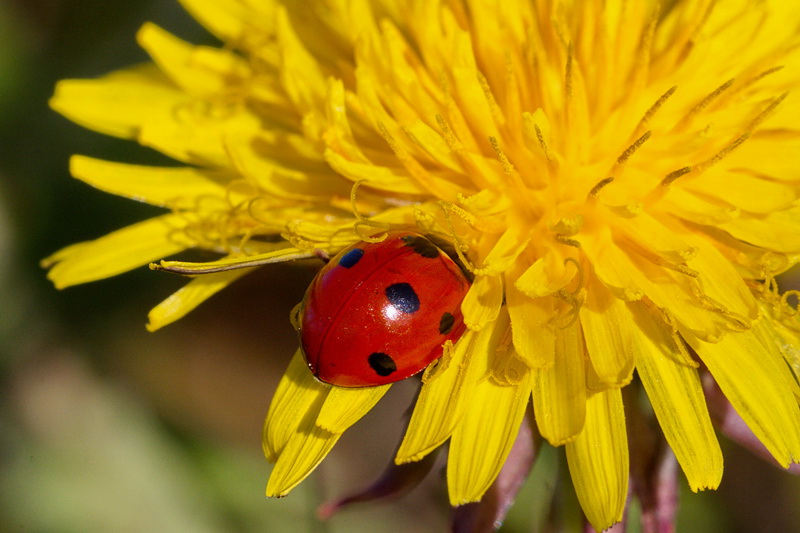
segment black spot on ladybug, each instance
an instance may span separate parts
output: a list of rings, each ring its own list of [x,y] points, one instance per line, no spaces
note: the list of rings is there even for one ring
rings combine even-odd
[[[396,283],[389,286],[385,289],[385,294],[389,301],[395,308],[404,313],[409,314],[416,312],[420,306],[419,298],[413,288],[409,283]]]
[[[349,269],[358,263],[364,254],[364,250],[359,248],[354,248],[342,256],[339,261],[339,265]]]
[[[369,365],[378,375],[383,377],[388,376],[397,370],[397,366],[392,357],[385,353],[381,352],[373,352],[368,358]]]
[[[406,244],[406,246],[411,247],[414,252],[425,258],[435,258],[439,257],[439,249],[430,241],[424,237],[413,235],[403,236],[402,239]]]
[[[454,315],[446,311],[441,317],[439,325],[439,330],[440,334],[445,335],[449,333],[452,329],[454,325],[455,319]]]

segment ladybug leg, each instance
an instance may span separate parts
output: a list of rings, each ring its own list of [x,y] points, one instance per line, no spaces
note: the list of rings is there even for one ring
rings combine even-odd
[[[317,257],[326,264],[330,261],[330,256],[328,252],[324,250],[316,248],[315,247],[314,252],[315,256]]]
[[[301,328],[301,317],[303,309],[303,301],[294,306],[290,313],[290,321],[295,330],[299,332]]]

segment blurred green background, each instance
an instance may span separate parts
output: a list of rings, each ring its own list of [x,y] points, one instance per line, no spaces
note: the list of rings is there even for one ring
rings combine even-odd
[[[263,496],[269,468],[260,450],[261,426],[274,389],[297,343],[287,316],[314,274],[315,264],[275,265],[250,275],[178,323],[152,334],[143,328],[148,310],[184,283],[180,278],[143,268],[125,275],[58,292],[48,283],[38,261],[66,244],[93,238],[156,213],[153,208],[98,192],[67,175],[68,156],[77,153],[126,162],[163,162],[162,157],[132,144],[81,129],[48,109],[47,101],[58,78],[92,77],[147,59],[133,39],[138,26],[149,19],[192,42],[214,42],[173,0],[124,1],[120,0],[0,0],[0,531],[50,532],[265,532],[444,531],[447,527],[446,494],[438,467],[420,487],[397,501],[353,506],[324,524],[315,518],[318,504],[369,483],[390,459],[402,430],[403,414],[414,396],[413,384],[398,385],[367,417],[348,432],[316,473],[284,500],[268,500]],[[800,531],[800,482],[726,442],[726,471],[720,491],[696,495],[684,494],[679,531],[729,532]],[[564,464],[560,453],[549,449],[520,495],[503,532],[539,531],[548,500],[542,496]]]

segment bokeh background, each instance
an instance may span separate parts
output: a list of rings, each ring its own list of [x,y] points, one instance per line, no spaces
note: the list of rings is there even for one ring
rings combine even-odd
[[[273,391],[297,343],[287,316],[320,265],[309,262],[264,267],[217,296],[184,319],[154,334],[144,329],[147,311],[183,284],[183,279],[143,268],[115,278],[57,292],[48,282],[38,261],[66,244],[93,238],[158,212],[153,208],[97,191],[68,176],[68,157],[74,153],[127,162],[170,164],[161,156],[132,144],[84,130],[49,110],[46,103],[58,78],[92,77],[148,59],[135,43],[135,32],[144,21],[153,21],[192,42],[214,44],[213,39],[172,0],[0,0],[0,530],[50,533],[139,532],[404,532],[446,531],[448,511],[441,467],[437,466],[419,488],[391,502],[355,505],[324,523],[315,517],[318,504],[368,484],[391,458],[416,388],[412,381],[393,388],[374,410],[347,433],[321,467],[286,499],[268,501],[263,494],[269,470],[260,447],[261,428]],[[684,486],[678,531],[718,533],[800,531],[800,481],[771,467],[728,442],[724,442],[726,466],[722,487],[716,492],[691,495]],[[569,488],[558,481],[565,468],[561,451],[546,448],[502,530],[506,532],[544,531],[550,507],[567,514],[577,506]]]

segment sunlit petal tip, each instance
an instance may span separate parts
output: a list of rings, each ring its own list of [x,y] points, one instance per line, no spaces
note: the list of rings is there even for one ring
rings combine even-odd
[[[51,269],[47,276],[60,288],[98,280],[122,273],[147,264],[159,258],[175,254],[191,247],[192,243],[180,232],[188,223],[182,216],[169,214],[143,221],[119,230],[97,239],[69,246],[45,259],[43,263]]]
[[[266,489],[266,497],[282,497],[286,495],[314,471],[330,451],[341,436],[316,428],[304,426],[293,436],[282,450],[270,474]]]

